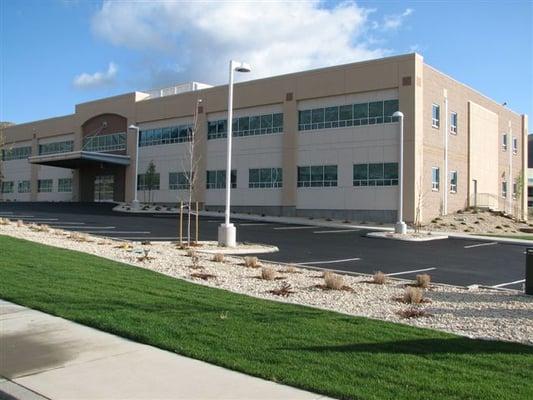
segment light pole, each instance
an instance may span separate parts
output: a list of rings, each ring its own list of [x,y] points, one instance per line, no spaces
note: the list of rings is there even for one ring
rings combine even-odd
[[[232,143],[232,128],[233,106],[233,88],[234,72],[250,72],[251,68],[249,64],[232,60],[231,60],[229,64],[228,104],[227,121],[227,152],[226,175],[225,208],[225,222],[218,227],[218,242],[220,246],[231,247],[236,247],[236,229],[234,225],[230,223],[230,203],[231,181],[231,165]]]
[[[138,170],[139,148],[139,127],[133,124],[129,126],[129,129],[134,130],[136,131],[135,160],[135,167],[134,188],[133,186],[134,194],[134,198],[132,202],[132,209],[136,210],[139,209],[139,202],[137,196],[138,174]]]
[[[404,115],[401,111],[396,111],[393,115],[393,117],[399,118],[400,126],[400,143],[399,166],[399,191],[398,208],[397,221],[395,225],[395,233],[404,234],[407,232],[407,227],[403,219],[403,161],[404,153],[403,149],[404,143]]]

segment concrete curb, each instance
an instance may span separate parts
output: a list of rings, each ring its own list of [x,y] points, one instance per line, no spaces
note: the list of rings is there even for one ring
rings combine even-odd
[[[441,234],[426,234],[419,237],[405,236],[397,234],[395,235],[388,232],[370,232],[366,234],[366,236],[372,238],[410,242],[424,242],[438,240],[447,239],[449,235]]]

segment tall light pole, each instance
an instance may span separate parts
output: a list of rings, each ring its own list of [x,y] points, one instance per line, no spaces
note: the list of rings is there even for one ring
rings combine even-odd
[[[236,229],[234,225],[230,223],[230,204],[231,182],[231,165],[232,143],[232,129],[233,107],[233,90],[234,72],[250,72],[251,68],[249,64],[232,60],[231,60],[229,64],[228,104],[227,121],[227,161],[226,165],[225,212],[225,222],[218,227],[218,242],[220,246],[231,247],[236,247]]]
[[[138,170],[139,148],[139,130],[140,130],[138,126],[131,124],[128,129],[134,130],[136,131],[135,160],[135,167],[134,188],[133,186],[134,194],[134,198],[132,202],[132,209],[137,210],[135,209],[139,209],[139,202],[137,197],[138,175]]]
[[[401,111],[396,111],[393,115],[393,117],[399,118],[400,132],[400,139],[399,170],[399,195],[398,204],[397,221],[395,225],[395,233],[404,234],[407,232],[407,227],[403,219],[403,176],[404,140],[404,115]]]

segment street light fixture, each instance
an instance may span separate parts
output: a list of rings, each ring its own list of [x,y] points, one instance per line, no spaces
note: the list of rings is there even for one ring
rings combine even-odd
[[[136,131],[135,160],[135,169],[134,188],[133,186],[134,194],[134,198],[132,202],[132,208],[133,210],[137,210],[141,207],[140,206],[137,196],[138,174],[138,170],[139,148],[139,130],[140,130],[138,126],[131,124],[128,129],[134,130]]]
[[[250,72],[251,68],[249,64],[232,60],[231,60],[229,64],[228,104],[227,121],[227,161],[226,166],[225,217],[225,222],[218,227],[218,242],[220,246],[229,247],[236,247],[236,228],[230,221],[230,204],[231,182],[231,165],[232,143],[232,129],[233,107],[233,88],[234,72]]]
[[[400,135],[399,174],[399,192],[397,221],[395,225],[395,233],[401,234],[405,234],[407,231],[407,227],[403,219],[403,177],[404,139],[404,115],[401,111],[396,111],[392,116],[399,119],[400,131]]]

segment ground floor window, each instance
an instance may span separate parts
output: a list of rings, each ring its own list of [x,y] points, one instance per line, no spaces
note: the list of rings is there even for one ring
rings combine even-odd
[[[353,186],[387,186],[398,185],[398,163],[369,163],[365,164],[353,164]]]
[[[185,172],[170,172],[169,175],[169,190],[188,190],[190,187],[190,183],[188,178],[189,174]]]
[[[513,185],[513,199],[516,199],[517,197],[518,186],[517,182],[514,182]]]
[[[154,174],[139,174],[138,177],[137,190],[139,191],[150,190],[159,190],[160,188],[160,176],[159,172]]]
[[[72,192],[72,179],[70,178],[62,178],[58,179],[58,192]]]
[[[205,173],[207,174],[206,179],[206,189],[222,189],[226,187],[226,170],[210,170]],[[237,188],[237,170],[231,170],[231,188]]]
[[[321,166],[299,166],[297,170],[298,174],[297,187],[322,187],[337,186],[337,169],[338,169],[337,165],[323,165]]]
[[[278,188],[282,187],[282,168],[258,168],[254,169],[249,169],[249,188]]]
[[[432,190],[435,191],[439,191],[440,187],[440,168],[438,167],[432,167]]]
[[[458,181],[457,171],[451,171],[450,174],[450,193],[457,193],[457,179]]]
[[[38,192],[52,192],[53,190],[53,180],[51,179],[41,179],[39,180],[38,181]]]
[[[14,189],[14,182],[12,181],[3,181],[1,187],[1,192],[4,193],[13,193]]]
[[[18,192],[21,193],[27,193],[31,192],[31,184],[30,180],[24,180],[18,182]]]
[[[507,183],[506,181],[502,181],[501,186],[501,196],[504,198],[508,197],[507,196]]]

